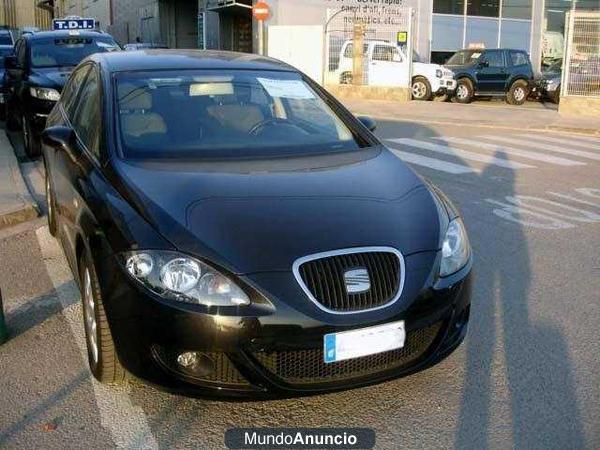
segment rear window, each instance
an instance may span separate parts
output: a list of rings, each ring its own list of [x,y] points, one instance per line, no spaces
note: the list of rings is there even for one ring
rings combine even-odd
[[[268,71],[221,71],[204,70],[196,71],[122,73],[116,75],[117,87],[118,119],[123,157],[134,159],[205,158],[277,156],[286,154],[344,151],[359,149],[361,145],[350,129],[314,90],[297,73]]]
[[[70,66],[75,66],[82,60],[91,54],[103,52],[119,50],[119,47],[113,39],[107,36],[97,37],[73,37],[41,39],[36,39],[31,41],[31,65],[36,68]]]

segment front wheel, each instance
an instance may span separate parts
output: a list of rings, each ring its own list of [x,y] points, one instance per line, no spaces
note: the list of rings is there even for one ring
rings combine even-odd
[[[471,102],[473,98],[474,94],[474,89],[472,84],[470,80],[465,78],[461,78],[463,79],[458,80],[455,94],[455,98],[458,103],[466,104]]]
[[[83,315],[88,353],[88,357],[90,369],[95,378],[104,384],[121,384],[126,381],[127,375],[118,358],[106,316],[96,272],[90,255],[85,250],[80,262],[80,282],[83,307]]]
[[[414,77],[412,84],[412,99],[420,101],[427,101],[431,100],[432,96],[432,92],[430,83],[426,78],[422,77]]]
[[[507,97],[507,103],[514,105],[521,105],[525,103],[529,94],[529,90],[528,83],[523,80],[516,80],[511,86],[508,92]]]

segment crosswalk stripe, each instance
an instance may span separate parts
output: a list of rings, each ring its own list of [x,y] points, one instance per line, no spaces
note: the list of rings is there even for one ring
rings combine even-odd
[[[600,144],[597,144],[590,142],[578,140],[577,138],[564,138],[540,134],[538,135],[524,135],[518,136],[525,139],[530,139],[560,144],[582,146],[587,148],[596,149],[600,150]],[[596,138],[596,142],[600,142],[600,137]]]
[[[485,150],[502,152],[509,155],[519,156],[524,158],[546,162],[552,164],[567,166],[577,166],[586,165],[586,163],[571,160],[559,157],[506,146],[484,142],[477,140],[455,137],[435,138],[438,139],[442,139],[449,142],[471,146]]]
[[[503,142],[514,145],[530,147],[537,149],[545,150],[584,158],[596,160],[600,161],[600,154],[577,150],[570,148],[565,148],[552,145],[535,142],[525,139],[518,139],[502,136],[481,136],[482,138],[492,140]]]
[[[447,162],[437,159],[427,157],[403,151],[391,148],[391,150],[404,161],[414,164],[445,172],[453,174],[475,173],[474,169],[470,167],[458,164]]]
[[[389,141],[432,151],[451,156],[458,156],[463,158],[511,169],[515,169],[532,168],[533,166],[517,162],[510,161],[503,158],[499,158],[486,154],[480,154],[444,145],[407,138],[400,138],[398,139],[387,139]]]

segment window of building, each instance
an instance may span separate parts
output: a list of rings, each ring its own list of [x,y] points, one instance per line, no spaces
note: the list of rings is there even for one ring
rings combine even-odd
[[[527,19],[531,19],[532,13],[532,0],[503,0],[502,5],[502,18]]]
[[[499,6],[500,0],[472,0],[467,3],[467,15],[471,16],[494,17],[499,17]]]
[[[464,0],[433,0],[433,12],[441,14],[451,14],[464,15]]]

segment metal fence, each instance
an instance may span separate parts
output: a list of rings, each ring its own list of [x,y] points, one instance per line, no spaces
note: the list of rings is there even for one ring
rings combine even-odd
[[[566,21],[567,26],[566,33],[566,49],[564,63],[562,87],[563,85],[562,95],[573,96],[600,97],[600,11],[570,11]]]
[[[381,6],[358,6],[328,11],[324,32],[325,36],[324,80],[326,84],[345,84],[379,86],[399,86],[408,87],[411,73],[414,36],[413,29],[414,18],[412,8]]]

